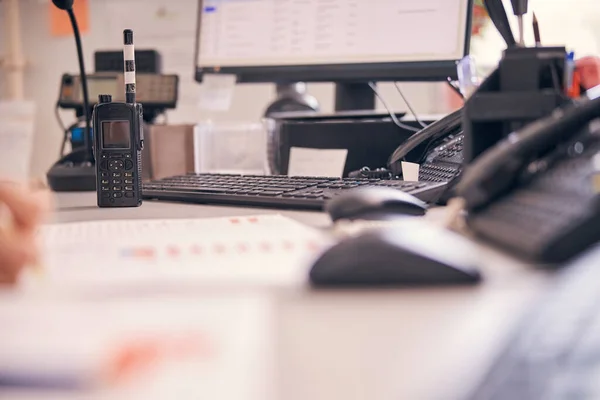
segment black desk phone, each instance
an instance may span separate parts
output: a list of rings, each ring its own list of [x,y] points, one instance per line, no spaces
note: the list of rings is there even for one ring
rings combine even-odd
[[[449,182],[456,178],[460,173],[463,160],[462,150],[463,142],[463,136],[461,128],[462,108],[431,124],[413,135],[395,150],[388,162],[389,169],[394,176],[402,177],[401,161],[406,161],[420,164],[419,181]]]
[[[460,182],[456,186],[456,194],[464,200],[464,207],[467,212],[467,224],[475,233],[532,261],[553,264],[565,261],[600,240],[600,98],[581,98],[557,109],[549,116],[533,122],[486,151],[466,167]]]
[[[451,189],[458,180],[461,174],[463,162],[463,142],[464,136],[461,128],[462,112],[461,108],[424,128],[410,137],[393,152],[388,161],[388,169],[383,169],[396,179],[402,179],[402,161],[412,162],[420,164],[419,173],[419,181],[438,182],[448,182],[445,193],[438,201],[442,203],[451,195]],[[352,174],[358,177],[373,177],[369,175],[382,175],[381,169],[373,171],[362,170]]]

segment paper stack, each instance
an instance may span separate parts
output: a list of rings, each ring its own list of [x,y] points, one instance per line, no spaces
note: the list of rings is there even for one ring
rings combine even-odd
[[[271,398],[272,370],[272,309],[269,299],[255,295],[239,295],[227,298],[204,296],[187,299],[158,296],[144,299],[79,303],[47,302],[28,300],[0,301],[0,319],[2,326],[0,345],[0,398],[19,400],[69,399],[128,400],[179,399],[261,400]]]

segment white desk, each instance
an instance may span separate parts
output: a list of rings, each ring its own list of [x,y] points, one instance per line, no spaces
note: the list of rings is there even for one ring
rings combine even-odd
[[[485,281],[477,287],[461,288],[370,291],[313,291],[302,288],[295,290],[271,290],[277,301],[276,326],[277,399],[296,400],[315,399],[375,399],[382,400],[459,399],[483,374],[493,355],[511,332],[521,315],[543,290],[550,278],[496,251],[481,246],[482,257],[485,261]],[[243,215],[276,212],[268,209],[209,206],[145,201],[142,207],[134,209],[100,209],[96,207],[94,193],[80,194],[59,194],[56,222],[127,218],[179,218]],[[276,211],[309,225],[326,228],[332,223],[324,213]]]

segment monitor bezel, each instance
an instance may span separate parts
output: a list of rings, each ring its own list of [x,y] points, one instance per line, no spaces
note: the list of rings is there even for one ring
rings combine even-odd
[[[323,64],[298,65],[260,66],[245,66],[225,67],[217,66],[199,67],[199,46],[201,27],[201,19],[204,0],[198,0],[195,47],[194,54],[195,81],[202,83],[204,74],[231,74],[236,76],[237,83],[277,83],[300,82],[342,82],[389,81],[442,81],[458,79],[457,72],[457,63],[461,60],[445,60],[406,62]],[[474,0],[467,0],[467,14],[463,56],[469,56],[472,27]]]

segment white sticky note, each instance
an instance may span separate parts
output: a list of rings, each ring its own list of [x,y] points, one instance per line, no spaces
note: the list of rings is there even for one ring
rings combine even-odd
[[[200,91],[198,103],[198,108],[209,111],[226,111],[230,109],[236,82],[236,76],[229,74],[204,74]]]
[[[419,181],[419,169],[420,165],[416,163],[402,161],[401,164],[403,180],[406,181]]]
[[[291,147],[288,168],[288,176],[314,176],[337,177],[341,177],[343,173],[346,161],[348,149],[320,149]]]

